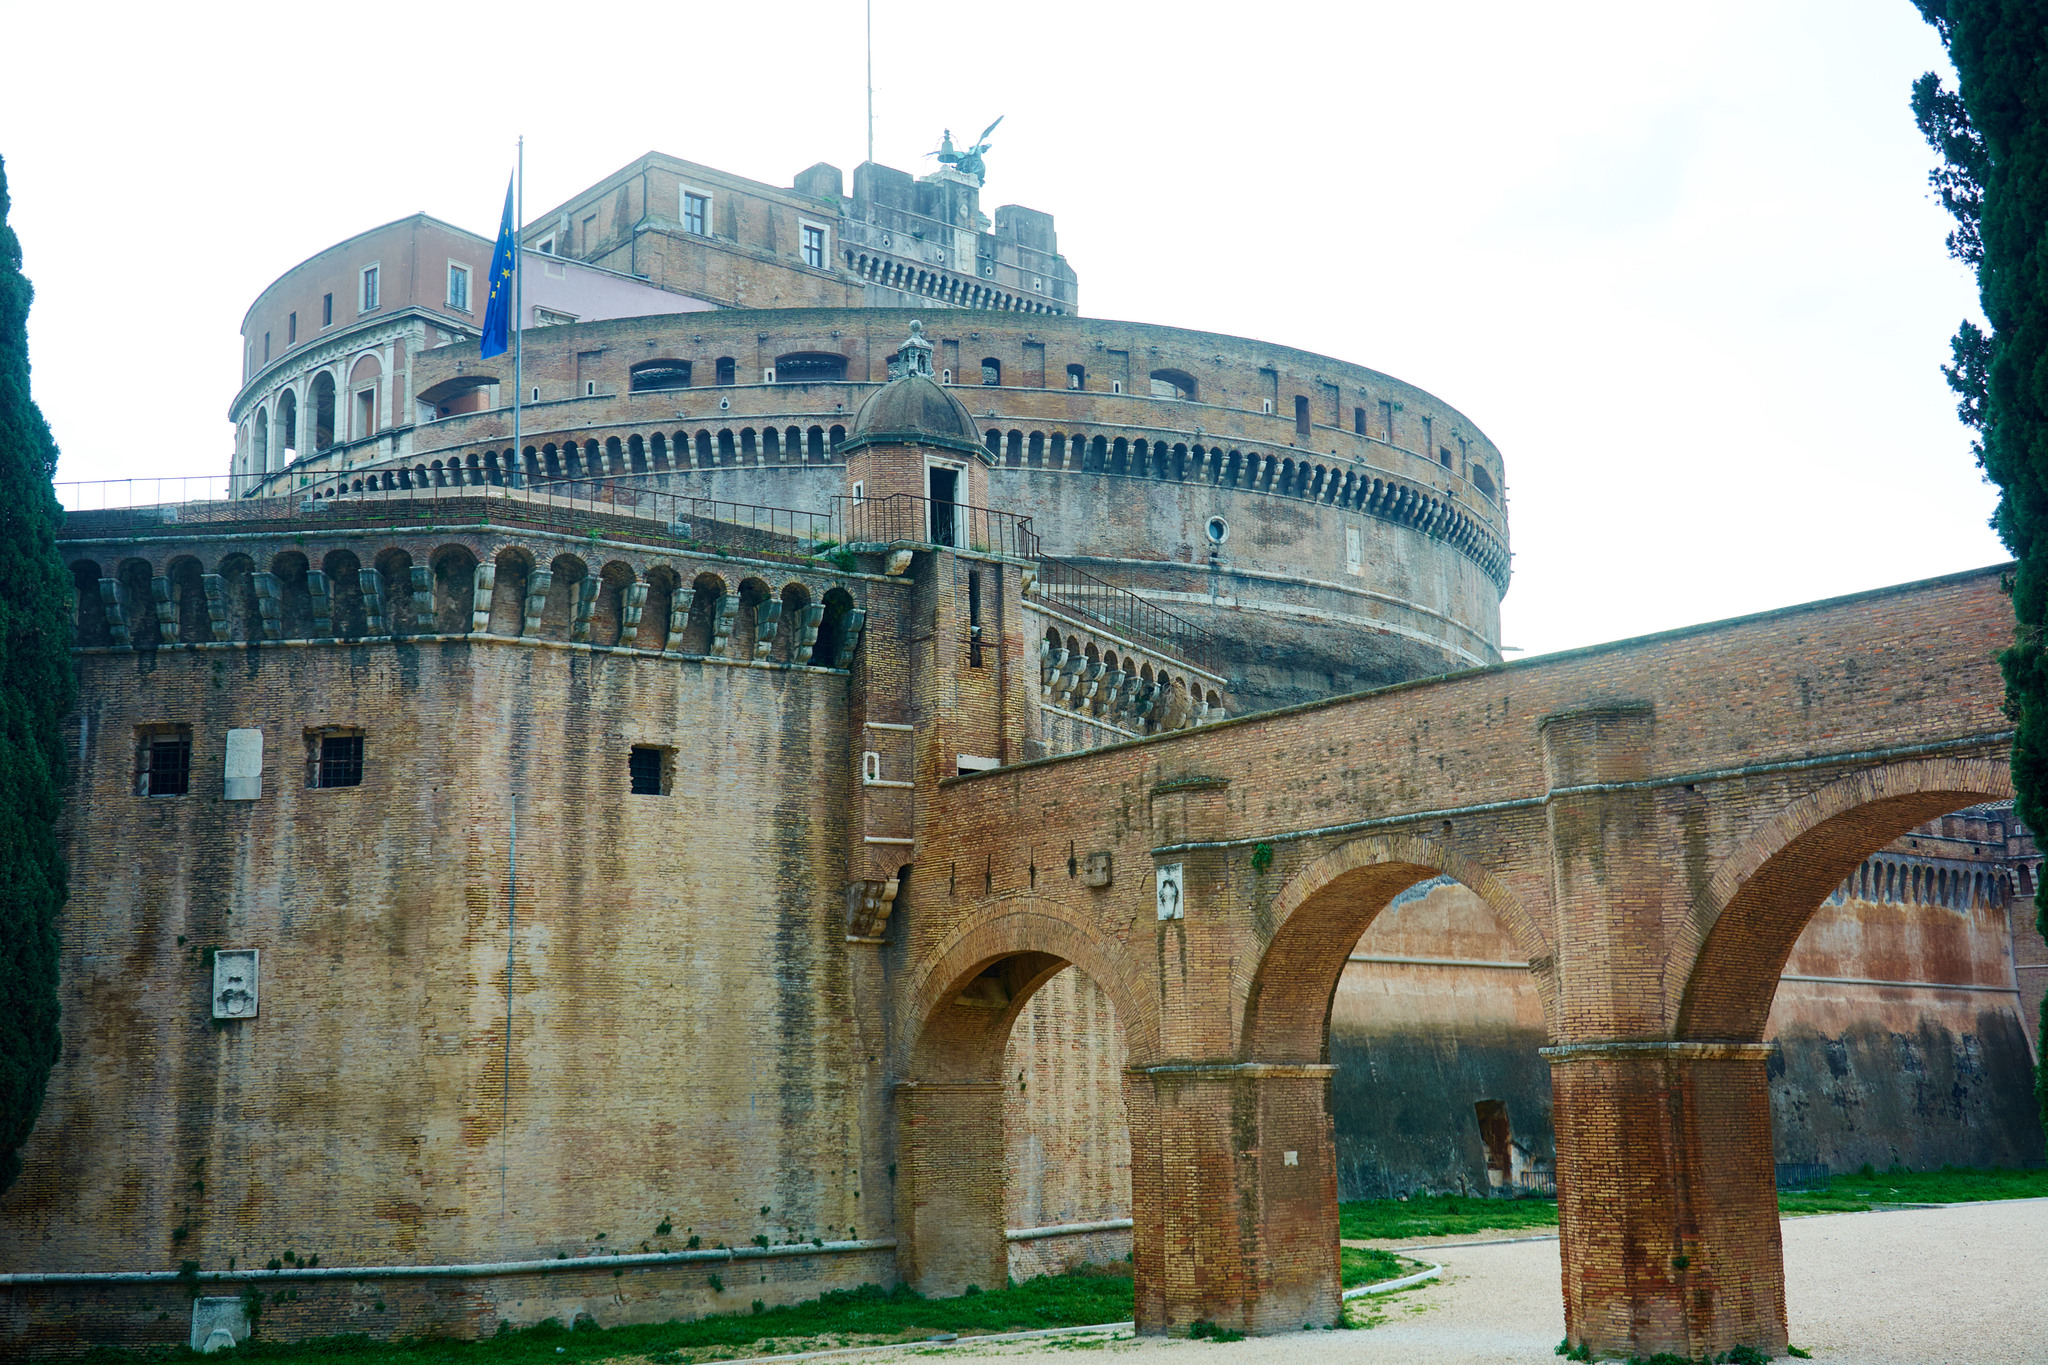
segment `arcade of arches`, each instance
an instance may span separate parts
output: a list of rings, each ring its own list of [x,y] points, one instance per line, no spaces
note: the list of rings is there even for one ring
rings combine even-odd
[[[1931,817],[2010,794],[1995,652],[2011,628],[1994,570],[1240,720],[944,782],[920,832],[920,865],[986,869],[973,885],[922,882],[904,893],[911,968],[895,996],[904,1178],[897,1193],[905,1275],[931,1293],[1000,1281],[1005,1263],[1003,1187],[1004,1042],[1035,991],[1074,965],[1112,1002],[1130,1060],[1123,1076],[1140,1330],[1182,1330],[1198,1318],[1253,1331],[1287,1331],[1336,1317],[1336,1155],[1328,1109],[1331,999],[1358,939],[1403,891],[1448,877],[1482,900],[1527,967],[1550,1042],[1567,1322],[1571,1339],[1604,1354],[1784,1349],[1786,1330],[1764,1033],[1779,975],[1809,917],[1873,853]],[[1106,877],[1069,876],[1068,842]],[[1059,835],[1058,857],[1017,821]]]

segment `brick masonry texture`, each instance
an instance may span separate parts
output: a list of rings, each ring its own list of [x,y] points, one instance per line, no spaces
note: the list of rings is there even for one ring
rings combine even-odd
[[[850,573],[776,550],[711,554],[610,522],[581,537],[524,523],[516,500],[491,504],[507,524],[412,525],[402,498],[381,525],[169,527],[116,544],[84,522],[68,546],[81,571],[83,624],[141,647],[89,646],[69,831],[78,889],[67,915],[66,1056],[0,1231],[10,1268],[256,1267],[288,1251],[333,1265],[464,1264],[688,1245],[814,1244],[795,1259],[728,1265],[723,1293],[693,1268],[499,1275],[284,1300],[276,1331],[464,1329],[581,1309],[608,1321],[671,1316],[899,1275],[930,1293],[1004,1281],[1011,1221],[1114,1213],[1126,1178],[1143,1329],[1180,1332],[1197,1319],[1274,1332],[1334,1316],[1337,1186],[1328,1015],[1349,955],[1397,894],[1443,876],[1480,898],[1529,974],[1552,1053],[1569,1324],[1595,1349],[1701,1351],[1784,1343],[1764,1035],[1780,971],[1812,912],[1871,854],[1936,815],[2008,794],[1994,651],[2010,627],[1995,570],[1247,717],[1046,760],[1033,613],[1019,562],[921,547],[897,577],[866,553]],[[16,1341],[165,1340],[164,1288],[44,1287],[12,1303]],[[847,671],[815,666],[767,602],[853,603],[869,614]],[[212,950],[263,950],[259,1017],[215,1024],[208,1006]],[[136,794],[138,740],[156,725],[190,727],[192,795]],[[362,786],[309,786],[308,742],[339,726],[365,736]],[[262,799],[221,800],[225,731],[264,731]],[[636,743],[663,751],[664,795],[629,795],[625,755]],[[897,890],[875,933],[851,934],[849,883]],[[1153,869],[1182,869],[1185,916],[1159,917]],[[909,790],[864,785],[858,755],[879,744]],[[1128,1125],[1128,1176],[1083,1163]],[[196,571],[263,591],[164,595]],[[1020,1135],[1056,1158],[1010,1181]],[[978,651],[965,628],[974,574],[988,630]],[[217,605],[223,642],[183,645]],[[1009,766],[956,777],[962,753]]]

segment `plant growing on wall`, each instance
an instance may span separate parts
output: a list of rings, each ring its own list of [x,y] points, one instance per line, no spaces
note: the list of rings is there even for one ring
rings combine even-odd
[[[72,703],[70,583],[55,546],[55,532],[61,516],[51,482],[58,455],[52,434],[30,395],[26,321],[33,290],[23,274],[20,244],[10,226],[4,161],[0,161],[0,1191],[10,1187],[21,1173],[19,1151],[34,1126],[59,1047],[57,914],[66,897],[66,872],[55,833],[64,760],[61,724]]]
[[[1952,342],[1953,362],[1943,370],[1959,397],[1959,415],[1980,433],[1975,453],[2002,496],[1992,524],[2019,562],[2012,590],[2017,626],[2015,643],[2001,655],[2009,712],[2017,727],[2012,760],[2019,818],[2037,832],[2048,831],[2048,0],[1914,0],[1949,51],[1958,78],[1956,91],[1945,90],[1937,74],[1924,74],[1913,86],[1912,106],[1919,126],[1942,161],[1929,180],[1958,225],[1947,240],[1951,254],[1975,268],[1988,335],[1966,319]],[[2036,1080],[2044,1114],[2048,1117],[2048,1064]]]

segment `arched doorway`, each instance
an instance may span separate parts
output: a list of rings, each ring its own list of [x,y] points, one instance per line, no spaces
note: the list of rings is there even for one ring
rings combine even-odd
[[[899,1155],[896,1195],[900,1274],[925,1294],[957,1294],[1077,1263],[1118,1242],[1104,1234],[1074,1234],[1076,1245],[1046,1245],[1069,1237],[1009,1236],[1059,1226],[1038,1221],[1053,1211],[1113,1212],[1129,1196],[1130,1164],[1123,1107],[1104,1091],[1122,1087],[1129,997],[1088,935],[1050,902],[1022,896],[961,927],[924,975],[909,1006],[916,1026],[895,1090]],[[1080,1021],[1096,1031],[1092,1048],[1078,1046],[1071,1027]],[[1048,1144],[1063,1148],[1038,1165]],[[1077,1164],[1065,1159],[1078,1151],[1089,1159]]]

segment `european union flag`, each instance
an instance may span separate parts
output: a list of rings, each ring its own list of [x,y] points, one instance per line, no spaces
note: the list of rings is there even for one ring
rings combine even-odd
[[[513,295],[517,244],[515,239],[513,186],[508,180],[508,188],[500,229],[490,268],[490,289],[480,345],[480,355],[486,358],[504,354],[510,345],[510,330],[514,305]]]

